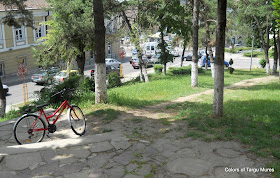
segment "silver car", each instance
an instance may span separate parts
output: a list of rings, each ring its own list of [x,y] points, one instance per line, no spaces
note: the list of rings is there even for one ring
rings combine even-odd
[[[120,63],[118,60],[111,58],[106,58],[105,60],[106,66],[109,65],[114,66],[116,68],[120,68],[121,61]]]
[[[58,71],[57,69],[51,69],[49,70],[42,70],[35,74],[33,74],[31,78],[32,82],[35,82],[37,84],[50,84],[52,83],[52,79]]]

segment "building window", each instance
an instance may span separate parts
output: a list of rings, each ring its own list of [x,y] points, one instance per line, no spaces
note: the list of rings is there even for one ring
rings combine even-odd
[[[25,57],[22,57],[18,58],[18,63],[19,65],[22,64],[26,67],[26,61]]]
[[[35,22],[35,31],[36,37],[37,39],[42,37],[42,30],[43,32],[42,24],[39,23],[41,22]]]
[[[4,75],[4,64],[2,63],[0,63],[0,77],[3,77]]]
[[[15,33],[16,41],[23,41],[24,40],[23,27],[19,28],[17,28],[15,29]]]

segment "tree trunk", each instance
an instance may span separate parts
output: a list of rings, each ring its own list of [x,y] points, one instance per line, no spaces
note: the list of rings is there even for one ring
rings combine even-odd
[[[207,45],[205,49],[206,53],[205,64],[205,69],[207,72],[208,68],[208,50]]]
[[[184,42],[183,46],[183,50],[181,58],[181,66],[180,64],[181,68],[183,66],[184,56],[185,51],[186,47],[186,42]]]
[[[163,74],[166,75],[166,64],[167,58],[166,60],[167,56],[166,51],[164,43],[165,43],[164,40],[164,36],[163,31],[160,27],[161,44],[161,51],[163,55],[163,57],[162,55],[163,59],[161,59],[161,63],[162,62],[164,66],[163,68],[164,70],[163,69]]]
[[[276,74],[277,72],[278,58],[277,48],[276,35],[275,28],[273,31],[274,46],[274,61],[273,70],[273,74]]]
[[[6,108],[6,94],[3,88],[3,83],[2,85],[1,76],[0,78],[0,117],[4,117],[5,116]]]
[[[216,47],[215,68],[214,89],[213,111],[214,118],[215,117],[222,117],[223,115],[223,103],[224,83],[224,58],[225,38],[226,18],[226,16],[227,0],[218,0],[218,14],[217,12],[218,18],[217,26],[216,41]]]
[[[267,37],[267,43],[265,43],[265,41],[264,36],[262,32],[262,28],[258,20],[254,15],[253,17],[255,20],[257,24],[257,28],[258,28],[261,39],[261,40],[263,47],[265,55],[266,65],[266,71],[267,75],[270,75],[270,69],[269,58],[268,54],[269,42],[269,28],[268,23],[266,29],[267,35],[266,33]]]
[[[143,67],[144,61],[143,63],[142,55],[142,51],[140,47],[140,35],[136,32],[135,34],[132,28],[129,20],[125,12],[126,11],[122,11],[122,15],[128,27],[132,38],[134,39],[133,42],[136,48],[139,60],[139,69],[141,65],[142,67],[143,68],[138,71],[140,71],[140,76],[141,76],[143,75],[146,83],[150,81],[149,80],[147,72],[145,66]],[[141,81],[141,77],[140,77],[140,78]]]
[[[85,52],[81,52],[83,53],[81,55],[77,55],[76,61],[78,66],[78,70],[80,75],[84,75],[85,60]]]
[[[193,3],[193,49],[192,64],[191,81],[191,86],[194,87],[198,87],[198,31],[199,25],[198,27],[199,11],[199,0],[194,0]]]
[[[278,58],[279,62],[278,60],[279,66],[280,64],[280,31],[278,31],[277,39],[276,42],[277,46]],[[279,67],[279,81],[280,79],[280,66]]]
[[[98,104],[103,103],[107,103],[107,93],[106,78],[106,74],[105,53],[105,35],[104,16],[103,1],[101,0],[94,0],[93,2],[94,22],[95,27],[94,31],[95,39],[95,49],[94,53],[95,61],[95,69],[96,73],[95,78],[95,103]]]

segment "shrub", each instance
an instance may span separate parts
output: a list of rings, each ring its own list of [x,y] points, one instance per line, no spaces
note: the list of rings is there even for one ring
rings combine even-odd
[[[191,65],[187,66],[177,67],[170,67],[169,69],[172,74],[177,75],[181,75],[190,74],[191,72]]]
[[[229,69],[229,73],[232,74],[233,74],[234,68],[230,67],[227,69]]]
[[[191,72],[191,65],[187,65],[189,66],[177,67],[170,67],[169,69],[172,74],[177,75],[183,75],[190,74]],[[204,71],[202,68],[198,68],[198,73],[203,73]]]
[[[263,69],[264,67],[265,69],[266,64],[266,60],[265,59],[261,59],[259,62],[259,63]]]
[[[65,99],[70,100],[77,96],[76,94],[80,92],[78,90],[79,88],[83,82],[84,77],[82,76],[76,76],[65,80],[64,82],[57,85],[51,85],[47,87],[42,88],[41,91],[36,93],[37,94],[39,99],[38,100],[36,103],[37,104],[48,103],[52,104],[57,105],[61,104]],[[54,97],[51,96],[55,94],[58,92],[64,89],[64,88],[71,89],[75,90],[73,91],[75,92],[66,92],[63,94],[59,94]]]
[[[161,65],[154,65],[154,67],[153,67],[156,74],[161,74],[163,69],[163,66]]]
[[[95,84],[94,77],[84,77],[84,79],[81,83],[81,85],[79,89],[79,90],[86,91],[93,91],[94,93],[95,89]]]
[[[243,56],[247,57],[251,57],[251,52],[245,52],[247,53],[243,53]],[[257,53],[253,52],[252,57],[256,57],[257,55]]]
[[[122,82],[121,84],[120,76],[118,72],[111,72],[110,74],[109,72],[108,79],[108,88],[118,87],[121,86]]]

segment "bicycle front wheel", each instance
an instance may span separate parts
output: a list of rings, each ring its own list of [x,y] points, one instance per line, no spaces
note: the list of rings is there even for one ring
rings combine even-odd
[[[69,108],[68,113],[68,120],[73,131],[76,135],[80,135],[81,136],[85,133],[86,127],[86,123],[84,115],[81,109],[77,106],[72,106],[72,108]]]
[[[26,115],[17,120],[15,124],[13,129],[14,135],[14,137],[18,144],[28,144],[33,143],[40,142],[43,140],[45,133],[46,125],[44,121],[36,115],[31,114],[27,114],[29,115]]]

